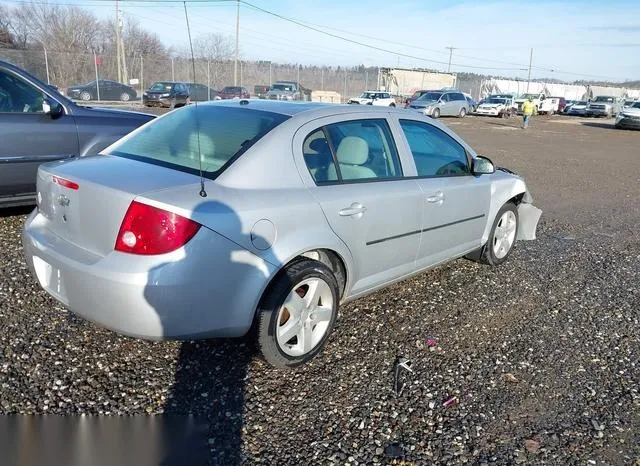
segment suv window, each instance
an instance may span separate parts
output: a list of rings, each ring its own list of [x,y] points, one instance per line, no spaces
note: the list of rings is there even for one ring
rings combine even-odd
[[[15,113],[37,113],[42,112],[42,106],[45,97],[43,93],[26,82],[10,73],[0,70],[0,112]]]
[[[451,95],[454,98],[451,100],[460,101],[464,101],[466,100],[465,96],[461,93],[455,93]]]
[[[370,119],[366,120],[355,120],[328,125],[321,129],[315,131],[306,138],[303,147],[305,161],[310,172],[316,183],[323,183],[335,181],[347,181],[398,177],[402,175],[397,151],[387,122],[383,119]]]
[[[446,93],[442,95],[441,100],[444,102],[449,102],[451,99],[451,94]]]
[[[412,120],[400,120],[401,126],[411,150],[418,174],[422,177],[432,177],[466,175],[470,173],[466,151],[458,142],[441,130],[430,124]]]
[[[202,160],[202,170],[204,175],[213,179],[231,162],[278,125],[289,118],[284,115],[261,111],[236,108],[209,106],[188,106],[179,112],[173,112],[156,121],[130,137],[123,139],[114,146],[110,153],[114,155],[172,168],[194,174],[199,174],[200,157]]]

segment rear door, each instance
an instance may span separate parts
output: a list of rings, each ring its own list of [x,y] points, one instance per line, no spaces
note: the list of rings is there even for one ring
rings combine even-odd
[[[420,269],[461,255],[481,246],[481,240],[487,220],[490,204],[491,186],[489,178],[485,176],[472,176],[470,168],[470,160],[463,146],[444,130],[425,122],[400,118],[399,123],[406,143],[412,155],[418,176],[417,180],[422,192],[421,205],[423,209],[420,246],[416,267]]]
[[[0,67],[0,203],[18,202],[23,198],[27,199],[35,194],[36,176],[38,166],[42,163],[71,157],[78,154],[78,139],[75,121],[66,111],[55,119],[42,111],[42,104],[46,94],[34,84],[8,69]]]
[[[354,259],[355,269],[353,275],[352,294],[357,294],[409,273],[413,271],[419,244],[422,209],[420,188],[414,179],[403,178],[398,152],[386,118],[373,118],[369,112],[342,116],[336,116],[318,120],[303,126],[294,137],[294,151],[301,176],[320,205],[332,229],[348,247]]]

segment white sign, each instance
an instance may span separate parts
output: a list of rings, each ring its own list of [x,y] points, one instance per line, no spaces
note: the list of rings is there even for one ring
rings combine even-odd
[[[139,84],[139,79],[133,78],[135,79],[130,79],[129,81],[130,85],[135,85]]]

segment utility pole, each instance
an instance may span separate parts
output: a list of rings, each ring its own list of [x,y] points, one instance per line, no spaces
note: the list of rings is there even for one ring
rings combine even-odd
[[[451,67],[452,57],[453,50],[457,49],[455,47],[447,46],[449,47],[444,47],[449,50],[450,53],[448,65],[447,72],[450,72]]]
[[[116,0],[116,19],[115,23],[116,33],[116,50],[117,72],[117,76],[118,82],[122,82],[122,76],[120,54],[120,23],[119,6],[119,2],[120,1]]]
[[[238,86],[238,70],[239,48],[239,22],[240,6],[240,2],[241,1],[237,0],[237,5],[236,28],[236,34],[235,49],[234,72],[234,86]]]
[[[530,57],[528,73],[527,92],[528,94],[529,92],[529,86],[531,78],[532,59],[533,53],[533,48],[531,48],[530,53]]]

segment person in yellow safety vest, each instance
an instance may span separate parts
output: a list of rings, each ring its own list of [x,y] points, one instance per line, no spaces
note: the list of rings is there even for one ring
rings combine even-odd
[[[528,128],[529,122],[531,117],[535,111],[535,106],[532,98],[530,98],[524,102],[522,106],[523,118],[523,123],[522,128],[524,129]]]

